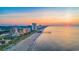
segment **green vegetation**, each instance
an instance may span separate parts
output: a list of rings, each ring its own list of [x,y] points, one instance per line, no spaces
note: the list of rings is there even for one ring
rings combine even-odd
[[[16,44],[22,40],[23,40],[31,35],[36,32],[38,31],[33,31],[28,33],[27,33],[20,36],[18,36],[14,38],[10,39],[11,38],[7,38],[11,40],[10,42],[9,40],[9,43],[5,45],[1,45],[0,48],[1,52],[2,51],[9,48],[11,46]]]

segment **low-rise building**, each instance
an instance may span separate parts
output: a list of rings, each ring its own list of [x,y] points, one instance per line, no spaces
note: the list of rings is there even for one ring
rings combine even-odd
[[[6,43],[5,40],[0,40],[0,45],[2,45]]]
[[[0,40],[0,45],[4,45],[8,44],[10,40]]]

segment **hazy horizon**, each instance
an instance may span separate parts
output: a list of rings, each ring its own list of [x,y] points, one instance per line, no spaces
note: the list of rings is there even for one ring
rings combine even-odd
[[[72,7],[74,8],[68,7],[0,7],[0,25],[30,25],[31,23],[35,23],[43,25],[49,25],[58,24],[56,25],[61,24],[65,24],[63,25],[68,24],[75,25],[79,25],[79,8],[77,7]]]

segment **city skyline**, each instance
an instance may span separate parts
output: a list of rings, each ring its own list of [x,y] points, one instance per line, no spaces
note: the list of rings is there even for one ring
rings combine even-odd
[[[53,7],[35,7],[37,8],[33,7],[1,7],[0,10],[0,25],[30,25],[31,23],[35,23],[45,25],[61,24],[69,24],[78,25],[79,23],[79,8],[73,7],[74,8],[68,7],[63,8],[65,7],[55,7],[57,8]]]

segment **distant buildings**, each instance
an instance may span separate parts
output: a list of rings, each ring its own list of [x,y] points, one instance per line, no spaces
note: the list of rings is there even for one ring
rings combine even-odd
[[[32,31],[41,29],[43,26],[42,25],[38,25],[35,23],[30,24],[32,25],[24,26],[1,26],[0,29],[0,36],[3,36],[12,37],[10,38],[20,36],[27,33],[32,32]]]
[[[18,36],[22,35],[26,33],[28,33],[32,31],[32,26],[30,25],[26,26],[16,26],[11,28],[10,30],[10,34],[13,36]]]
[[[32,30],[37,30],[37,24],[36,23],[32,23]]]
[[[13,39],[17,37],[28,33],[33,31],[38,30],[44,27],[45,26],[39,25],[35,24],[37,23],[32,23],[31,25],[25,26],[0,26],[0,45],[4,45],[8,43],[10,41],[12,40],[10,39]]]
[[[42,27],[42,25],[38,25],[37,28],[37,29],[41,29]]]
[[[16,27],[12,27],[10,30],[10,35],[11,37],[20,36],[18,30],[18,28]]]

